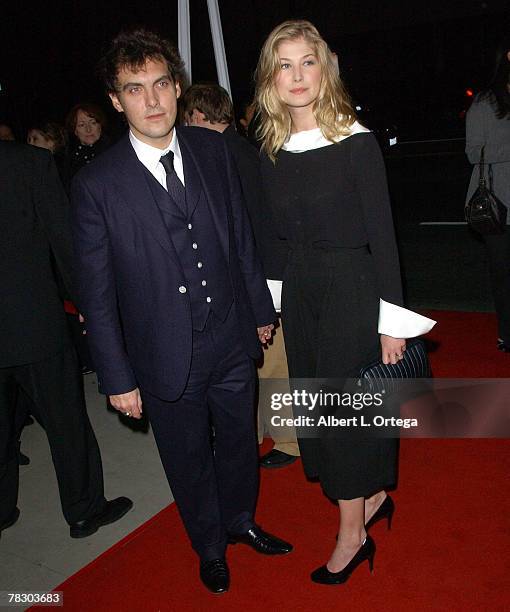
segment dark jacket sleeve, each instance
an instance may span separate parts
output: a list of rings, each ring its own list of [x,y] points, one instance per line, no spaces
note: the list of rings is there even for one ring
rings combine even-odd
[[[379,295],[385,301],[401,306],[403,305],[403,297],[399,261],[386,176],[384,161],[378,144],[373,134],[359,134],[351,137],[351,164],[360,200],[364,224],[368,237],[369,245],[376,271]]]
[[[224,152],[229,180],[230,201],[232,210],[234,226],[234,234],[241,272],[243,276],[252,309],[258,327],[263,326],[274,322],[277,318],[272,302],[271,295],[268,288],[260,259],[256,251],[254,237],[247,209],[243,196],[239,177],[230,152],[224,142]]]
[[[122,333],[113,268],[113,259],[106,226],[102,212],[100,190],[97,186],[92,192],[89,186],[80,173],[73,178],[71,189],[72,217],[76,274],[76,286],[80,311],[84,315],[88,332],[88,341],[97,373],[101,392],[108,395],[125,393],[137,388],[137,383],[126,352]]]
[[[260,166],[261,162],[260,154],[256,148],[240,135],[232,132],[229,127],[224,133],[239,174],[242,189],[255,237],[256,247],[261,259],[266,279],[282,280],[284,271],[287,261],[287,254],[288,250],[285,241],[278,238],[272,212],[268,204],[267,196],[264,190]]]

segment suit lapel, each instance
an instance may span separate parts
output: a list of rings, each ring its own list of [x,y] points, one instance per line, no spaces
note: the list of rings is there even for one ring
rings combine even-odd
[[[146,228],[177,263],[179,262],[174,246],[171,240],[163,218],[144,173],[144,167],[138,159],[127,134],[118,145],[118,155],[115,161],[119,178],[118,187],[122,201],[132,210],[142,225]]]
[[[161,185],[153,175],[149,171],[147,168],[143,167],[143,171],[144,175],[154,199],[157,203],[160,211],[164,217],[169,215],[178,218],[182,221],[187,219],[182,210],[175,200]]]
[[[183,163],[185,182],[186,200],[188,217],[191,218],[197,206],[202,188],[200,177],[195,163],[188,147],[184,142],[182,147],[181,142],[182,137],[179,134],[179,145],[181,152]]]

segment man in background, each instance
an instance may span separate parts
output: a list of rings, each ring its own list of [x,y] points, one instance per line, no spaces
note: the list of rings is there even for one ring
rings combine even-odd
[[[121,497],[107,502],[104,497],[102,466],[98,445],[87,415],[81,377],[75,352],[70,342],[62,300],[58,292],[52,261],[57,268],[67,288],[71,293],[71,233],[68,218],[69,206],[50,152],[32,146],[0,141],[0,225],[2,232],[0,243],[0,276],[2,285],[0,309],[0,532],[16,523],[20,513],[17,507],[19,476],[15,411],[18,394],[22,392],[31,400],[31,411],[46,431],[56,472],[64,517],[69,524],[71,537],[78,538],[89,536],[102,526],[120,519],[132,506],[131,500]]]
[[[14,134],[10,126],[9,125],[0,123],[0,141],[14,141],[15,139]]]
[[[265,204],[261,183],[258,151],[236,131],[232,101],[227,91],[216,83],[198,83],[190,87],[183,96],[182,105],[183,118],[189,126],[201,127],[216,131],[222,134],[233,157],[240,179],[244,199],[246,203],[254,232],[258,251],[263,263],[265,273],[271,293],[278,294],[277,284],[281,282],[287,259],[286,248],[278,238],[271,220],[271,212]],[[271,423],[272,412],[269,399],[271,384],[260,384],[258,411],[258,436],[260,445],[265,432],[274,440],[274,448],[260,458],[260,466],[266,468],[278,468],[287,466],[294,462],[300,454],[294,428],[290,426],[274,427]],[[264,352],[263,360],[258,370],[259,378],[265,381],[269,379],[288,379],[288,373],[282,327],[280,325],[274,334],[271,345]],[[287,406],[281,414],[282,418],[292,418],[292,408]],[[279,299],[274,304],[278,313],[280,309]]]

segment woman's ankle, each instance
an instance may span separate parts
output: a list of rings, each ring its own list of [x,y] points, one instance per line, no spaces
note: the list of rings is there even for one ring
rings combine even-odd
[[[363,543],[366,538],[367,534],[364,528],[359,531],[360,532],[345,534],[340,534],[338,540],[337,546],[347,550],[351,550],[358,549]]]
[[[365,500],[365,504],[369,505],[379,506],[384,500],[387,497],[387,493],[383,490],[379,492],[370,497]]]

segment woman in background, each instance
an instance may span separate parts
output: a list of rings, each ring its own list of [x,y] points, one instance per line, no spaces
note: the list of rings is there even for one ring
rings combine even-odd
[[[510,38],[501,43],[497,53],[492,80],[488,88],[477,95],[467,114],[466,121],[466,153],[470,162],[474,165],[466,201],[470,199],[478,186],[479,176],[479,165],[482,146],[484,149],[485,177],[489,176],[488,186],[508,209],[510,205]],[[491,284],[498,321],[499,336],[497,340],[497,349],[510,353],[510,227],[510,216],[507,212],[507,224],[503,234],[483,236],[488,260]]]
[[[358,123],[349,97],[339,76],[333,55],[313,25],[305,21],[288,21],[275,28],[266,40],[258,63],[256,99],[260,115],[259,137],[262,143],[262,168],[263,182],[276,222],[278,235],[285,240],[290,252],[283,282],[282,319],[286,342],[290,378],[356,379],[361,368],[381,356],[385,363],[395,363],[403,358],[406,343],[391,315],[395,312],[413,314],[399,307],[403,301],[398,259],[383,160],[374,136]],[[397,443],[394,439],[353,440],[327,437],[299,439],[305,474],[311,478],[318,478],[326,495],[339,502],[340,526],[337,543],[327,563],[310,574],[314,582],[332,584],[344,583],[357,566],[365,560],[372,566],[376,546],[366,530],[380,519],[393,517],[394,503],[384,490],[396,482]],[[380,298],[385,311],[378,328]]]
[[[102,109],[98,105],[87,103],[81,103],[74,106],[69,112],[66,118],[66,125],[70,140],[65,167],[65,176],[64,187],[69,195],[72,177],[83,167],[89,163],[109,146],[109,141],[105,134],[107,123],[106,117]],[[65,307],[74,343],[78,353],[81,370],[83,374],[93,373],[94,369],[83,325],[75,306],[69,301],[65,301]]]
[[[49,150],[54,154],[64,149],[66,144],[66,137],[65,130],[58,124],[54,122],[42,122],[44,123],[34,125],[28,130],[27,137],[27,142],[28,144]]]
[[[95,104],[85,103],[81,103],[74,106],[69,112],[66,118],[66,126],[69,133],[71,143],[68,160],[68,164],[69,180],[71,180],[78,170],[90,162],[98,155],[108,148],[109,144],[109,140],[105,132],[107,126],[107,122],[105,114],[101,108]]]

